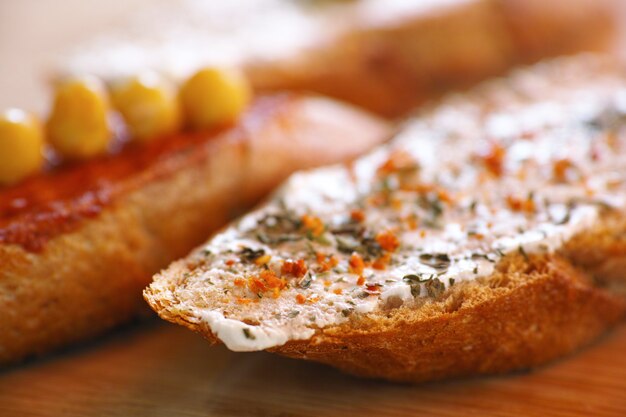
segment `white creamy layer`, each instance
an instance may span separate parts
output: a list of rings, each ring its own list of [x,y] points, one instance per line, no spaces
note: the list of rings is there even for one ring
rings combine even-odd
[[[509,253],[531,254],[555,252],[574,235],[593,226],[605,210],[622,209],[626,195],[626,139],[623,134],[624,108],[620,104],[626,90],[620,79],[598,80],[593,86],[535,93],[552,98],[527,102],[529,93],[512,92],[506,104],[493,111],[484,108],[488,97],[477,101],[454,99],[426,117],[410,122],[392,143],[365,156],[349,166],[336,166],[295,174],[264,207],[252,213],[208,243],[203,254],[205,263],[189,276],[184,291],[198,291],[206,295],[207,307],[197,307],[195,312],[231,350],[248,351],[278,346],[292,340],[309,339],[318,329],[347,322],[352,316],[411,306],[426,298],[436,298],[447,288],[462,281],[491,275],[498,261]],[[301,260],[306,271],[285,269],[284,264]]]

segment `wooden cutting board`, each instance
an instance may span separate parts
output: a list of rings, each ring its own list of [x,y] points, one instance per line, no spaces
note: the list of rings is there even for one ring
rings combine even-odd
[[[288,359],[265,353],[232,353],[221,347],[211,347],[200,337],[183,328],[153,321],[114,334],[103,340],[45,360],[34,362],[0,372],[0,416],[66,416],[70,417],[113,416],[252,416],[256,417],[391,416],[626,416],[626,322],[593,345],[574,355],[537,370],[505,376],[411,386],[354,378],[322,365]]]

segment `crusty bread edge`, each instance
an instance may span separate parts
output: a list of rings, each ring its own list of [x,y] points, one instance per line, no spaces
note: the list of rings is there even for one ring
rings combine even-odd
[[[594,285],[586,275],[558,255],[532,256],[530,263],[517,254],[508,256],[498,266],[499,271],[491,277],[474,282],[458,284],[443,295],[443,301],[435,301],[443,311],[425,318],[416,310],[402,308],[372,316],[358,316],[343,324],[317,330],[315,335],[307,340],[295,340],[268,350],[289,357],[317,361],[360,376],[407,382],[421,382],[447,378],[500,373],[535,367],[572,352],[588,344],[622,318],[626,310],[626,300]],[[144,291],[144,297],[161,318],[184,326],[203,335],[210,343],[220,343],[209,327],[182,306],[170,305],[171,295],[161,294],[178,283],[157,276],[155,283]],[[188,268],[183,260],[171,265],[168,276],[182,277]]]

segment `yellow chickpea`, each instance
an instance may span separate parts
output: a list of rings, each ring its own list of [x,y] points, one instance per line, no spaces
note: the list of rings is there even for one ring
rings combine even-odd
[[[181,102],[187,122],[194,128],[206,128],[234,121],[246,107],[252,97],[251,88],[246,78],[239,71],[211,68],[207,68],[199,71],[183,84],[180,92]]]
[[[147,73],[130,79],[113,86],[111,93],[113,104],[123,117],[129,130],[132,140],[139,142],[145,142],[157,137],[176,131],[180,125],[180,108],[177,96],[173,87],[157,74],[153,73]]]
[[[112,133],[108,121],[109,104],[105,88],[101,81],[92,77],[81,77],[68,80],[60,84],[57,89],[52,111],[47,123],[48,139],[51,145],[64,157],[71,159],[77,159],[88,158],[106,152],[112,137]]]
[[[44,139],[43,130],[38,120],[33,116],[19,109],[9,109],[0,115],[0,184],[9,184],[14,183],[29,175],[34,173],[40,169],[44,160],[43,153]]]

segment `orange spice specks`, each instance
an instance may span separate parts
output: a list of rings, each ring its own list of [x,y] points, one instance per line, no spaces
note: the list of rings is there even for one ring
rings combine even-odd
[[[329,287],[333,284],[331,282],[327,280],[328,281],[324,281],[324,283],[323,283],[325,287]]]
[[[242,304],[244,305],[248,304],[252,302],[252,300],[247,298],[237,298],[237,300],[236,300],[238,304]]]
[[[393,232],[389,231],[385,231],[377,234],[375,238],[377,242],[383,249],[383,250],[392,252],[396,250],[400,244],[398,239]]]
[[[324,233],[325,227],[321,219],[317,217],[304,214],[301,219],[304,229],[314,237],[319,237]]]
[[[468,235],[471,238],[478,240],[482,240],[486,237],[482,234],[480,233],[472,233]]]
[[[365,220],[365,214],[363,210],[355,209],[350,212],[350,217],[353,221],[361,223],[362,222]]]
[[[280,296],[280,290],[277,286],[276,288],[274,288],[272,293],[272,297],[276,299]]]
[[[296,278],[300,278],[304,276],[308,269],[305,263],[304,259],[300,259],[295,261],[288,260],[284,262],[281,268],[281,275],[288,276],[292,276]]]
[[[406,224],[409,230],[417,230],[418,226],[418,217],[414,214],[408,215],[405,219]]]
[[[337,288],[333,290],[333,293],[339,295],[340,295],[344,292],[343,291],[341,288]]]
[[[425,238],[427,233],[425,230],[421,230],[420,232],[420,236],[421,238]]]
[[[482,156],[482,161],[484,165],[490,173],[494,175],[499,177],[503,174],[504,166],[504,160],[506,153],[506,149],[497,143],[493,143],[490,149],[488,154]]]
[[[520,212],[531,213],[535,211],[535,204],[532,198],[521,199],[511,195],[506,197],[506,202],[509,208],[514,211]]]
[[[266,254],[259,257],[254,260],[254,263],[259,266],[266,265],[271,259],[271,255]]]
[[[266,292],[268,288],[263,280],[256,276],[255,276],[248,278],[248,287],[251,292],[256,293],[262,293]]]
[[[553,164],[553,176],[556,182],[567,182],[568,177],[568,173],[574,168],[574,164],[568,159],[558,159]]]
[[[403,191],[412,192],[419,194],[425,194],[433,191],[438,188],[433,184],[427,183],[417,183],[415,184],[404,184],[399,188]]]
[[[244,287],[246,283],[244,279],[240,278],[236,278],[234,281],[234,285],[238,287]]]
[[[277,288],[281,289],[285,287],[286,286],[286,282],[282,279],[276,276],[273,271],[268,270],[264,270],[266,271],[263,271],[259,274],[262,279],[266,282],[269,288]]]
[[[364,267],[364,262],[362,258],[358,253],[354,252],[351,256],[349,260],[349,269],[351,273],[360,275],[363,271]]]
[[[319,265],[318,272],[325,272],[338,265],[339,261],[334,255],[328,256],[321,253],[316,253],[316,259]]]
[[[270,290],[274,291],[274,289],[282,290],[286,285],[285,280],[277,276],[270,270],[264,270],[257,275],[251,276],[248,280],[248,289],[252,292],[257,293],[264,293]]]
[[[377,174],[380,176],[386,176],[394,173],[400,171],[405,171],[414,170],[418,167],[417,163],[413,157],[406,151],[396,150],[390,154],[388,159],[377,169]]]
[[[384,270],[389,264],[391,260],[391,254],[388,252],[379,257],[372,263],[372,267],[377,270]]]
[[[365,282],[365,277],[361,275],[358,279],[357,278],[356,284],[360,286],[364,284]]]
[[[454,203],[454,199],[448,191],[444,189],[440,188],[437,193],[439,200],[445,203],[450,204]]]
[[[390,204],[391,208],[397,211],[401,210],[403,206],[403,204],[402,200],[398,198],[392,197],[390,200]]]
[[[235,261],[231,259],[229,259],[225,261],[225,265],[230,266],[234,265],[235,263]]]
[[[379,207],[387,205],[389,200],[389,193],[385,191],[381,191],[381,192],[374,193],[367,197],[367,204],[372,206]]]
[[[297,294],[295,298],[297,303],[299,304],[303,304],[307,301],[306,300],[305,296],[301,294]]]
[[[380,291],[380,287],[379,284],[367,284],[366,287],[367,291],[372,292],[378,292]]]

